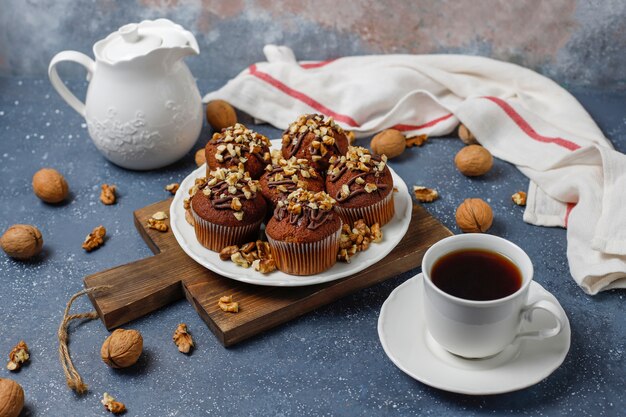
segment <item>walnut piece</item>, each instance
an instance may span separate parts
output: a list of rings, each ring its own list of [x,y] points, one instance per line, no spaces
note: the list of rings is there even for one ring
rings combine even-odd
[[[206,163],[205,150],[206,149],[202,148],[198,150],[197,150],[194,157],[196,165],[199,167]]]
[[[114,397],[105,392],[101,401],[105,408],[105,409],[114,414],[120,414],[126,411],[126,408],[124,404],[116,401]]]
[[[383,234],[379,223],[375,223],[369,227],[363,219],[359,219],[354,224],[352,228],[347,224],[343,224],[340,236],[340,242],[337,257],[338,260],[343,262],[350,263],[350,258],[354,256],[358,252],[367,250],[372,242],[377,243],[382,242]]]
[[[232,295],[230,296],[223,296],[219,299],[218,304],[219,307],[222,311],[227,312],[238,313],[239,311],[239,303],[233,301],[233,299]]]
[[[147,220],[147,224],[148,228],[156,230],[162,232],[167,232],[169,228],[165,221],[169,217],[164,211],[160,211],[153,214],[151,218]]]
[[[86,238],[81,247],[88,252],[90,252],[98,248],[104,244],[104,239],[106,235],[106,229],[101,225],[93,229],[92,231]]]
[[[235,125],[237,122],[237,116],[235,110],[229,103],[223,100],[214,100],[207,103],[206,110],[206,116],[208,122],[214,130],[218,132],[225,128]]]
[[[428,137],[425,133],[421,135],[414,136],[406,139],[406,147],[412,147],[416,146],[420,147],[427,141]]]
[[[223,248],[219,255],[221,260],[226,261],[230,260],[235,263],[235,264],[244,268],[248,268],[251,266],[257,271],[265,274],[276,270],[276,264],[272,256],[268,242],[257,240],[259,241],[246,243],[240,247],[234,245],[228,246]]]
[[[20,369],[22,365],[28,361],[30,357],[30,355],[28,347],[24,341],[20,341],[12,350],[9,355],[9,361],[7,365],[7,369],[11,371],[16,371]]]
[[[179,189],[180,185],[179,183],[172,183],[165,186],[165,190],[170,192],[172,194],[176,194],[177,190]]]
[[[5,417],[18,417],[23,409],[24,403],[24,392],[20,384],[10,379],[0,378],[0,416]]]
[[[512,195],[512,201],[516,204],[520,206],[525,206],[526,204],[527,196],[526,192],[522,191],[519,191]]]
[[[101,359],[109,366],[113,368],[125,368],[131,366],[136,363],[141,355],[143,348],[143,339],[141,333],[136,330],[115,329],[104,342],[101,348]]]
[[[104,204],[106,205],[110,205],[115,204],[116,200],[116,186],[114,185],[102,184],[101,187],[100,201]]]
[[[493,212],[489,204],[479,198],[470,198],[472,199],[467,199],[456,209],[456,223],[463,232],[471,232],[475,233],[482,232],[486,232],[491,227],[493,220]]]
[[[422,186],[418,186],[414,185],[413,187],[413,191],[416,198],[419,202],[431,202],[437,199],[439,196],[438,192],[434,189],[427,188]]]
[[[43,245],[43,240],[42,235],[38,228],[31,225],[21,224],[17,224],[8,228],[4,234],[0,238],[0,247],[11,257],[18,260],[25,260],[35,256],[40,253]]]
[[[173,335],[173,340],[178,349],[182,353],[189,353],[191,349],[195,346],[192,338],[185,323],[180,323],[176,329]]]

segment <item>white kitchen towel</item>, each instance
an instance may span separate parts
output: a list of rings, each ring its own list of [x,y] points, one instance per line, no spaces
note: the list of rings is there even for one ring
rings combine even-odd
[[[349,57],[320,62],[298,62],[289,47],[267,45],[264,50],[268,61],[252,65],[220,89],[206,95],[204,101],[223,99],[256,118],[283,129],[301,114],[314,112],[333,117],[340,125],[355,132],[357,137],[367,136],[388,128],[395,128],[409,135],[424,134],[435,136],[451,133],[460,121],[465,124],[481,144],[499,158],[514,164],[530,179],[528,202],[524,215],[524,221],[537,225],[567,227],[567,254],[571,273],[576,282],[589,294],[613,288],[626,288],[626,156],[614,150],[590,116],[573,96],[549,79],[523,67],[482,57],[454,55],[380,55]]]

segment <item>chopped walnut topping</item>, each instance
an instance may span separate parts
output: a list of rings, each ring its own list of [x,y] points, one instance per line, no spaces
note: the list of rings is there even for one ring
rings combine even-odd
[[[16,371],[20,369],[22,365],[28,361],[30,357],[30,355],[28,347],[24,341],[20,341],[12,350],[9,354],[9,361],[7,365],[7,369],[11,371]]]
[[[222,311],[227,312],[238,313],[239,311],[239,303],[233,301],[233,299],[232,295],[230,296],[223,296],[219,299],[218,304],[219,307]]]
[[[345,134],[348,140],[349,145],[351,145],[355,142],[356,138],[356,137],[353,131],[345,131]]]
[[[173,335],[173,340],[178,349],[182,353],[189,353],[191,349],[195,346],[192,338],[185,323],[180,323],[176,329]]]
[[[383,234],[380,225],[376,223],[368,227],[364,220],[360,219],[355,222],[352,228],[347,224],[343,224],[340,236],[340,242],[337,256],[337,260],[349,263],[350,262],[350,258],[360,251],[364,251],[368,249],[371,243],[371,242],[378,243],[382,241]]]
[[[101,246],[104,242],[104,238],[106,235],[106,229],[101,225],[93,229],[91,233],[86,237],[82,245],[82,248],[89,252],[96,249]]]
[[[107,393],[104,393],[103,398],[100,402],[104,405],[105,409],[114,414],[120,414],[126,411],[126,408],[124,404],[116,401],[114,397],[113,397]]]
[[[372,192],[377,190],[377,185],[373,183],[368,183],[364,186],[364,190],[368,193],[372,193]]]
[[[512,201],[516,204],[520,206],[525,206],[526,204],[527,196],[526,192],[522,191],[519,191],[512,195]]]
[[[424,135],[419,135],[407,138],[406,141],[406,146],[408,147],[412,147],[416,146],[420,147],[427,141],[428,137],[427,135],[423,134]]]
[[[418,201],[423,202],[431,202],[437,199],[439,196],[438,192],[434,189],[427,188],[422,186],[418,186],[414,185],[413,190],[415,196]]]
[[[310,132],[314,134],[317,148],[321,150],[322,155],[326,154],[328,150],[327,147],[335,146],[335,132],[338,134],[344,134],[349,138],[349,132],[344,131],[334,120],[332,117],[326,118],[322,115],[318,114],[306,114],[298,117],[296,121],[290,124],[284,133],[282,138],[283,144],[287,144],[292,140],[291,135],[301,134]]]
[[[179,189],[180,185],[179,183],[172,183],[165,186],[165,190],[170,192],[172,194],[176,194],[177,190]]]
[[[264,162],[270,162],[270,154],[264,151],[272,145],[267,137],[247,128],[243,124],[237,123],[234,125],[226,128],[219,132],[213,134],[212,141],[220,143],[217,147],[215,157],[220,163],[226,160],[232,159],[237,162],[245,163],[250,155],[255,155]]]
[[[101,187],[100,201],[104,204],[106,205],[110,205],[115,204],[116,200],[116,186],[114,185],[102,184]]]
[[[295,214],[300,214],[303,207],[308,207],[315,210],[330,211],[337,202],[325,192],[319,192],[315,193],[301,188],[294,191],[287,196],[285,200],[279,200],[278,207],[282,207],[286,205],[288,211]]]
[[[329,161],[330,165],[327,174],[332,175],[339,175],[341,166],[345,165],[348,169],[355,171],[373,172],[377,178],[385,168],[387,160],[387,156],[383,155],[379,159],[373,157],[369,150],[363,147],[349,146],[346,154],[341,156],[332,156]]]

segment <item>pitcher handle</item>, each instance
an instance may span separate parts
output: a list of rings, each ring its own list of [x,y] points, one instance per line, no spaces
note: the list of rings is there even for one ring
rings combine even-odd
[[[88,71],[87,79],[90,80],[95,68],[95,62],[89,57],[82,53],[74,51],[63,51],[54,56],[50,63],[48,71],[49,78],[53,86],[62,98],[75,110],[82,116],[85,117],[85,104],[76,97],[59,77],[56,67],[57,64],[63,61],[75,62],[83,66]]]

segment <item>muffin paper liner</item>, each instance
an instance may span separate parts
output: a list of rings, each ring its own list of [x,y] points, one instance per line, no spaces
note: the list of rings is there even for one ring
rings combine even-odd
[[[382,226],[389,222],[393,217],[395,212],[393,193],[394,195],[393,189],[384,199],[379,202],[369,206],[356,208],[346,208],[335,206],[335,209],[345,222],[351,225],[356,221],[360,219],[364,219],[368,226],[378,222],[380,226]]]
[[[192,208],[191,211],[194,221],[194,229],[197,240],[206,248],[219,253],[224,247],[232,245],[239,245],[257,240],[262,219],[252,224],[244,226],[224,226],[213,223],[198,216]]]
[[[295,275],[311,275],[320,273],[330,268],[336,263],[341,231],[341,226],[337,232],[319,241],[308,243],[286,242],[272,239],[268,234],[267,238],[278,269],[288,274]]]

